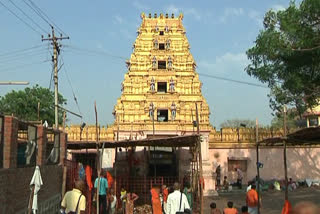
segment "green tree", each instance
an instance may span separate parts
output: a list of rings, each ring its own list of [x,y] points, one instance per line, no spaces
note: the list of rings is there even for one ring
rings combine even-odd
[[[220,126],[222,128],[237,128],[242,126],[249,127],[247,128],[255,127],[256,123],[256,121],[255,120],[243,119],[229,119],[231,120],[227,120],[221,123]]]
[[[280,112],[282,105],[286,104],[297,109],[297,113],[301,116],[306,109],[317,104],[317,100],[320,96],[320,0],[304,0],[297,6],[295,2],[291,2],[288,8],[282,11],[275,11],[271,10],[266,13],[264,19],[264,28],[258,35],[254,46],[247,51],[248,59],[252,62],[247,66],[246,71],[250,76],[254,76],[262,82],[267,83],[270,89],[270,107],[275,111]]]
[[[288,131],[297,129],[298,128],[306,127],[306,121],[305,119],[301,119],[297,114],[297,113],[296,109],[292,108],[287,110],[287,127]],[[271,128],[280,129],[282,129],[284,125],[284,120],[283,113],[278,113],[276,114],[275,114],[271,122]]]
[[[40,120],[46,120],[50,125],[54,124],[54,93],[47,88],[41,87],[37,85],[31,88],[28,87],[22,90],[17,91],[13,90],[2,97],[0,95],[0,112],[7,114],[12,114],[17,117],[21,119],[34,121],[38,120],[38,114],[37,116],[38,108],[38,102],[40,102]],[[58,102],[60,106],[65,105],[66,101],[60,93],[58,97]],[[63,120],[63,113],[59,110],[59,124],[61,124]]]

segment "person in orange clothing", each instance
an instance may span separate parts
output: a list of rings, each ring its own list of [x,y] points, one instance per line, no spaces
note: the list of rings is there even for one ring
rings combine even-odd
[[[162,208],[160,198],[160,187],[157,185],[155,185],[151,190],[152,202],[152,206],[153,214],[162,214]]]
[[[162,187],[163,201],[163,209],[164,213],[167,213],[167,201],[169,193],[167,186],[164,184]]]
[[[109,189],[111,189],[113,184],[114,180],[110,172],[108,170],[106,173],[106,177],[108,181],[108,185]]]
[[[92,169],[88,164],[85,169],[86,179],[86,181],[90,191],[91,191],[93,187],[92,178]]]
[[[233,208],[233,202],[229,201],[227,204],[228,207],[224,209],[223,213],[226,214],[238,214],[238,210],[235,208]]]
[[[246,197],[246,201],[248,208],[248,210],[249,214],[257,214],[258,212],[258,202],[259,204],[258,198],[258,194],[256,190],[256,186],[257,185],[253,184],[252,183],[251,188],[247,193]]]
[[[287,200],[285,200],[284,206],[282,210],[282,213],[280,214],[287,214],[291,213],[291,208],[292,210],[291,203]]]

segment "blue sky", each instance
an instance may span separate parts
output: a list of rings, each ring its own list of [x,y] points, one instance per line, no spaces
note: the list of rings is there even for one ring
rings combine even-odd
[[[163,0],[159,1],[125,0],[114,1],[100,0],[91,1],[79,0],[63,0],[47,1],[33,0],[62,30],[70,36],[70,40],[63,41],[62,54],[64,65],[59,74],[59,90],[68,100],[68,109],[78,112],[72,95],[72,91],[67,79],[66,71],[70,79],[86,123],[94,123],[94,101],[97,102],[99,122],[104,125],[113,122],[112,110],[116,100],[120,95],[121,83],[126,72],[126,67],[123,59],[110,56],[114,55],[129,58],[136,35],[137,29],[141,22],[140,13],[175,13],[177,17],[180,12],[185,13],[183,22],[187,32],[187,37],[191,46],[191,51],[198,65],[197,72],[250,82],[259,83],[253,78],[248,76],[244,70],[248,62],[245,51],[254,44],[255,39],[262,27],[263,14],[270,9],[280,10],[288,6],[289,0],[244,0],[240,1],[232,0],[219,1],[215,0],[200,1],[188,0],[173,1]],[[0,81],[18,80],[29,81],[31,85],[39,84],[44,87],[50,87],[51,68],[50,55],[47,42],[41,42],[41,35],[33,31],[0,5],[0,25],[1,29],[0,52]],[[269,89],[260,88],[223,81],[200,76],[203,86],[203,93],[208,102],[211,112],[210,118],[212,125],[217,127],[225,120],[234,118],[251,119],[258,118],[261,123],[268,124],[272,118],[267,96]],[[40,18],[22,1],[12,0],[44,29],[34,25],[35,29],[41,33],[50,32],[49,25]],[[24,89],[24,86],[0,86],[0,97],[12,90]],[[11,56],[2,54],[31,47],[42,45],[23,54]],[[7,0],[0,0],[28,22],[33,23]],[[69,124],[80,123],[80,119],[69,114]],[[82,51],[90,48],[90,52]]]

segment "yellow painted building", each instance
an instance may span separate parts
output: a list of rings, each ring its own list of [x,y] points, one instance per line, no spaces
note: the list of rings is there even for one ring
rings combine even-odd
[[[116,119],[113,129],[116,137],[117,129],[117,123],[119,123],[119,140],[131,138],[145,138],[153,134],[153,114],[155,135],[184,135],[194,131],[192,120],[196,120],[195,104],[198,102],[200,126],[201,131],[209,133],[211,129],[209,121],[209,108],[207,103],[201,93],[201,83],[198,75],[196,71],[196,64],[190,50],[190,46],[186,36],[186,31],[182,24],[183,16],[181,13],[179,17],[170,16],[161,14],[152,16],[141,13],[142,23],[138,30],[138,35],[133,46],[133,52],[130,58],[127,62],[128,71],[125,75],[122,85],[122,92],[121,96],[118,100],[113,112]]]

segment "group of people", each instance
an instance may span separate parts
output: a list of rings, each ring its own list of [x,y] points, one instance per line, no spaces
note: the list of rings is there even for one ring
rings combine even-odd
[[[258,212],[258,204],[259,202],[258,197],[258,193],[257,193],[255,184],[251,184],[251,189],[247,192],[246,197],[246,205],[244,206],[242,206],[241,211],[242,214],[257,214]],[[233,203],[234,202],[230,201],[227,203],[227,207],[223,210],[223,214],[238,214],[238,210],[237,209],[233,207]],[[211,214],[222,214],[221,210],[216,207],[216,202],[215,204],[214,202],[210,204],[211,212]]]
[[[116,210],[116,206],[117,200],[114,190],[110,181],[113,180],[108,174],[101,170],[100,175],[100,179],[96,177],[94,184],[93,201],[99,201],[99,207],[100,213],[105,214],[109,213],[111,214],[115,214]],[[73,190],[69,191],[65,194],[61,203],[61,214],[84,214],[86,209],[86,196],[84,195],[86,191],[86,185],[84,181],[80,175],[80,179],[75,182],[75,186]],[[87,181],[89,188],[91,187]],[[98,198],[96,197],[98,191]],[[99,191],[97,189],[99,185]]]
[[[192,193],[191,189],[190,184],[186,183],[184,188],[182,192],[181,190],[179,182],[175,182],[173,186],[173,191],[171,192],[166,185],[162,185],[162,186],[161,190],[159,185],[154,185],[152,189],[151,190],[151,194],[152,208],[153,214],[175,214],[179,212],[186,213],[191,213],[192,207]]]
[[[219,164],[218,167],[216,169],[216,184],[217,190],[224,190],[228,191],[230,188],[230,184],[229,184],[227,176],[224,176],[224,179],[222,185],[221,184],[221,167]],[[242,171],[239,167],[235,167],[234,170],[237,174],[237,180],[236,185],[239,189],[243,189],[242,188],[243,172]]]

